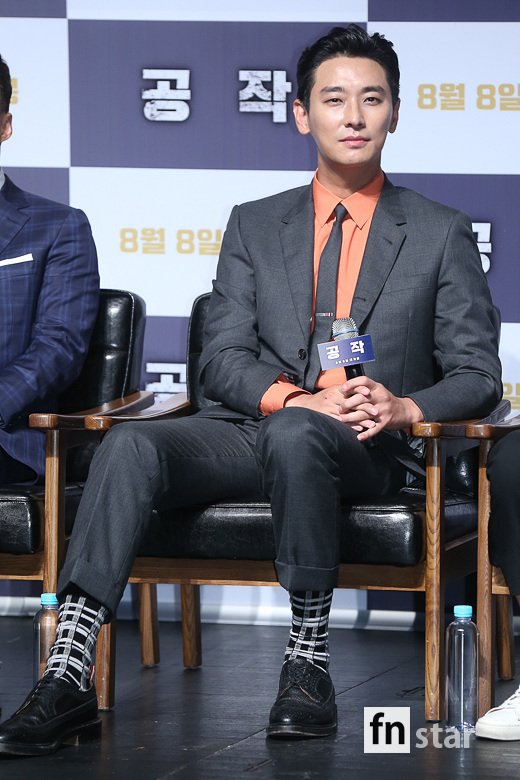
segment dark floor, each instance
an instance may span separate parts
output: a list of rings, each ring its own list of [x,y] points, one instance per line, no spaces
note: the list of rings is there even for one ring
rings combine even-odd
[[[307,741],[280,742],[266,739],[264,728],[277,686],[280,663],[287,631],[277,627],[207,625],[203,627],[204,667],[195,671],[182,670],[179,624],[161,623],[162,663],[152,670],[140,668],[137,624],[121,620],[118,629],[117,703],[114,711],[102,714],[103,730],[100,741],[67,748],[41,759],[0,759],[0,780],[39,780],[56,777],[64,780],[101,780],[108,778],[147,780],[174,778],[186,780],[232,780],[239,777],[254,780],[342,780],[350,778],[516,778],[520,775],[520,742],[499,743],[472,739],[468,749],[435,747],[433,733],[427,733],[428,746],[417,748],[416,729],[427,726],[423,719],[423,637],[421,633],[363,630],[334,630],[331,635],[332,673],[337,693],[339,727],[336,737]],[[5,718],[17,707],[31,686],[31,621],[26,618],[0,618],[0,704]],[[363,707],[411,707],[411,754],[364,754]],[[517,686],[511,682],[498,684],[497,695],[502,700]]]

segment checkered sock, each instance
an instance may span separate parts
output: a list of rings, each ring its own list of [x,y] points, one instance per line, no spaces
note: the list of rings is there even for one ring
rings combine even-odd
[[[324,591],[290,591],[290,596],[292,611],[292,625],[288,644],[285,653],[285,660],[302,657],[325,670],[327,670],[329,662],[328,637],[328,623],[333,591],[331,590]]]
[[[91,684],[94,652],[97,637],[101,627],[108,615],[108,610],[97,602],[85,596],[73,595],[67,595],[65,601],[59,606],[59,617],[56,642],[51,649],[45,673],[66,679],[81,690],[87,690]]]

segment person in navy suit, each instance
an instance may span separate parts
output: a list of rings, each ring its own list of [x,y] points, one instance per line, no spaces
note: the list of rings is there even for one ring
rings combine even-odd
[[[52,411],[56,406],[58,396],[79,374],[87,351],[98,308],[99,279],[96,250],[88,220],[80,210],[26,192],[17,187],[0,168],[0,485],[20,481],[38,481],[44,475],[45,437],[43,432],[29,429],[27,425],[28,414],[37,411]],[[0,145],[12,135],[12,116],[9,110],[12,89],[9,68],[0,56]]]

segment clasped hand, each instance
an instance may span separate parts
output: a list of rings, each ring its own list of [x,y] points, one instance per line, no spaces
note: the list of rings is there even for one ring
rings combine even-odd
[[[362,441],[372,438],[384,429],[393,430],[409,427],[412,423],[421,421],[423,417],[421,410],[411,398],[395,396],[383,385],[366,376],[362,376],[347,381],[343,384],[331,386],[312,395],[299,395],[292,398],[287,402],[287,406],[303,406],[334,417],[358,432],[357,438]]]

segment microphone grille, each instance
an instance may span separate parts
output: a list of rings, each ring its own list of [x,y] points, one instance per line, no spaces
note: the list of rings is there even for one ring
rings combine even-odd
[[[355,322],[352,318],[340,318],[333,321],[332,332],[332,336],[333,340],[339,340],[357,337],[359,335],[358,328]]]

